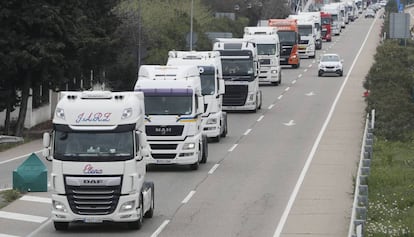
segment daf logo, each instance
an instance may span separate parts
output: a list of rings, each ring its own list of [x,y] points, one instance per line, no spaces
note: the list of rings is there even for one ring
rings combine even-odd
[[[94,184],[98,185],[99,184],[103,184],[103,180],[89,179],[84,179],[83,182],[83,184],[89,185]]]
[[[167,133],[171,133],[172,129],[171,131],[171,128],[165,127],[157,127],[159,128],[155,128],[155,130],[156,132],[162,134],[160,135],[165,135]]]

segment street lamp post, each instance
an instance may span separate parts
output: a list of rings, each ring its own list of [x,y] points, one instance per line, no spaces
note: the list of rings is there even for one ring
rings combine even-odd
[[[193,41],[193,8],[194,0],[191,0],[191,4],[190,17],[190,51],[192,51]]]

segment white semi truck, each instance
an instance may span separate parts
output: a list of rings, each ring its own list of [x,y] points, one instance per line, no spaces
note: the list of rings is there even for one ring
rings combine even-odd
[[[259,73],[259,83],[270,83],[273,85],[280,85],[282,80],[282,76],[280,62],[280,43],[276,28],[268,26],[260,26],[258,27],[244,27],[244,34],[243,38],[247,40],[252,41],[256,43],[258,54],[258,59],[260,64]]]
[[[223,73],[223,77],[225,81],[225,93],[223,97],[223,110],[229,110],[233,111],[237,110],[242,111],[250,111],[255,112],[262,107],[262,94],[259,88],[259,81],[258,77],[259,67],[259,63],[257,55],[257,48],[255,43],[242,38],[217,38],[213,46],[213,50],[220,52],[222,63]]]
[[[316,49],[318,50],[322,49],[322,41],[323,43],[322,36],[322,21],[321,16],[319,11],[315,12],[299,12],[298,15],[305,15],[312,16],[314,23],[314,27],[316,31],[315,36],[316,41],[315,42]]]
[[[144,217],[152,217],[154,210],[154,183],[145,181],[146,165],[143,159],[150,155],[144,127],[145,111],[143,94],[138,92],[83,91],[85,92],[61,92],[61,98],[58,102],[53,120],[53,130],[51,134],[45,133],[43,137],[44,155],[47,160],[52,161],[52,170],[50,180],[52,192],[52,219],[56,230],[66,230],[71,222],[95,223],[110,222],[123,222],[128,224],[129,228],[136,229],[141,228]]]
[[[202,128],[203,132],[207,137],[219,142],[221,137],[225,137],[228,131],[227,120],[227,113],[222,110],[222,102],[225,89],[222,71],[221,58],[219,52],[215,51],[169,51],[167,65],[194,65],[198,67],[200,73],[202,92],[204,99],[204,112],[202,116]]]
[[[313,16],[309,15],[300,15],[294,14],[296,15],[289,15],[288,19],[289,18],[293,19],[297,19],[298,31],[300,37],[298,47],[298,51],[300,56],[302,57],[315,58],[316,54],[316,36],[317,30],[316,32]]]
[[[146,118],[145,129],[151,149],[151,155],[147,160],[147,164],[157,164],[161,165],[168,164],[189,165],[191,169],[195,170],[199,168],[199,163],[206,163],[208,154],[208,149],[207,138],[202,132],[202,115],[204,112],[204,102],[202,94],[201,80],[198,67],[187,65],[174,66],[142,65],[139,71],[138,79],[135,85],[135,91],[139,91],[144,92],[146,113]]]

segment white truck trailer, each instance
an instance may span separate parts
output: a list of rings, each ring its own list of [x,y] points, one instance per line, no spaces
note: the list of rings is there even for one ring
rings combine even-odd
[[[259,73],[259,83],[270,83],[273,85],[280,85],[282,80],[282,76],[280,62],[280,43],[276,28],[267,26],[257,27],[244,27],[244,34],[243,38],[250,41],[256,43],[258,54],[259,66],[260,64]]]
[[[52,192],[52,219],[56,230],[66,230],[71,222],[95,223],[110,222],[126,222],[131,229],[140,229],[143,222],[143,217],[152,217],[154,209],[154,183],[145,181],[146,165],[142,158],[150,155],[149,147],[147,143],[144,128],[145,111],[143,94],[138,92],[85,91],[83,92],[61,92],[61,98],[58,102],[53,120],[53,130],[51,134],[45,133],[43,137],[44,155],[47,160],[52,161],[52,170],[50,180]]]
[[[201,81],[198,67],[187,65],[174,66],[142,65],[139,71],[138,79],[135,85],[135,91],[140,91],[144,92],[146,112],[146,122],[145,127],[151,149],[151,156],[147,159],[148,164],[168,164],[189,165],[191,169],[195,170],[199,168],[199,163],[206,163],[208,154],[208,149],[207,138],[202,132],[202,115],[204,112],[204,103],[202,93]]]
[[[223,81],[221,59],[219,52],[215,51],[169,51],[167,65],[173,66],[174,65],[194,65],[198,67],[200,73],[202,92],[204,99],[204,112],[202,116],[202,128],[203,132],[207,137],[219,142],[221,137],[225,137],[228,131],[227,120],[227,113],[222,110],[222,105],[223,95],[225,92],[224,79]]]
[[[223,72],[223,77],[225,81],[225,93],[223,97],[223,110],[233,110],[250,111],[255,112],[261,108],[262,100],[262,94],[259,88],[259,83],[258,74],[259,64],[257,54],[257,49],[256,44],[245,39],[235,38],[217,38],[213,46],[213,50],[219,51],[221,56]]]

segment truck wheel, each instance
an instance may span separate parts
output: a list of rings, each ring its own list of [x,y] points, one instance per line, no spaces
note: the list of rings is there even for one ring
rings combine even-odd
[[[69,226],[69,222],[54,222],[54,226],[55,230],[59,231],[63,231],[67,230]]]
[[[208,154],[208,146],[207,137],[205,136],[203,136],[203,145],[202,158],[200,163],[205,163],[207,162]]]
[[[144,208],[143,205],[143,198],[141,195],[140,206],[140,211],[138,220],[137,220],[133,222],[128,222],[128,228],[130,229],[137,230],[141,229],[143,222],[143,215],[144,217],[143,208]]]
[[[228,132],[227,117],[226,113],[224,116],[223,126],[224,126],[222,134],[221,132],[221,137],[226,137],[226,136]]]
[[[199,161],[198,161],[195,163],[190,165],[190,169],[193,170],[198,170],[199,166]]]
[[[155,192],[154,187],[154,183],[150,182],[152,183],[146,183],[146,184],[151,190],[151,205],[149,209],[145,214],[144,217],[147,218],[152,218],[153,216],[155,205],[155,195],[154,197]]]

